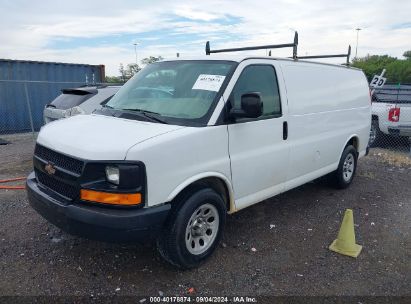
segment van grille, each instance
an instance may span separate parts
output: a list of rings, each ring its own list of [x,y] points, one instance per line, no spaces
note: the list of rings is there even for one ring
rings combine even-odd
[[[70,185],[58,180],[47,174],[40,171],[40,170],[36,169],[35,172],[38,182],[44,186],[69,199],[72,200],[76,199],[78,195],[79,191],[77,187],[75,186]]]
[[[61,154],[49,149],[37,144],[35,148],[34,155],[45,161],[50,162],[59,167],[66,170],[74,173],[80,175],[82,171],[84,163],[81,161],[71,157]]]
[[[44,163],[51,163],[57,167],[57,171],[60,168],[80,176],[83,170],[84,162],[80,160],[59,153],[37,144],[34,153],[35,157],[41,160],[42,165],[35,167],[35,171],[38,182],[45,187],[71,200],[77,199],[79,195],[79,186],[73,185],[73,181],[65,181],[63,177],[68,175],[67,173],[59,174],[59,179],[56,176],[47,174],[43,170]]]

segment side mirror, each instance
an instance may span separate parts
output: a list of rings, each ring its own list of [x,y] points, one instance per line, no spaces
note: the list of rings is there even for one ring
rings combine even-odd
[[[236,118],[257,118],[261,116],[262,115],[263,107],[263,102],[262,104],[260,93],[256,92],[250,92],[243,94],[241,97],[241,109],[231,109],[230,114],[231,117]]]

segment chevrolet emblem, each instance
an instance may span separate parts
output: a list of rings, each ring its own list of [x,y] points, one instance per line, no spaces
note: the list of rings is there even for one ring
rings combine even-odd
[[[56,171],[56,170],[53,164],[51,163],[47,163],[49,164],[46,164],[44,168],[46,172],[50,175],[54,175]]]

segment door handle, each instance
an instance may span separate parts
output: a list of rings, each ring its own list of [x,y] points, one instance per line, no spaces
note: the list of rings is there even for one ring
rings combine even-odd
[[[288,136],[288,125],[287,121],[284,121],[283,124],[283,140],[287,140]]]

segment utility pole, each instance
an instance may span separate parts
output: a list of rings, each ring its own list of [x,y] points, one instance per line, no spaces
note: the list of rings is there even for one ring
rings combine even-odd
[[[137,42],[132,45],[134,45],[135,55],[136,64],[138,65],[137,49],[137,44],[139,44]]]
[[[359,28],[356,28],[357,33],[356,42],[355,59],[356,58],[357,59],[358,42],[359,36],[359,31],[363,29]]]

